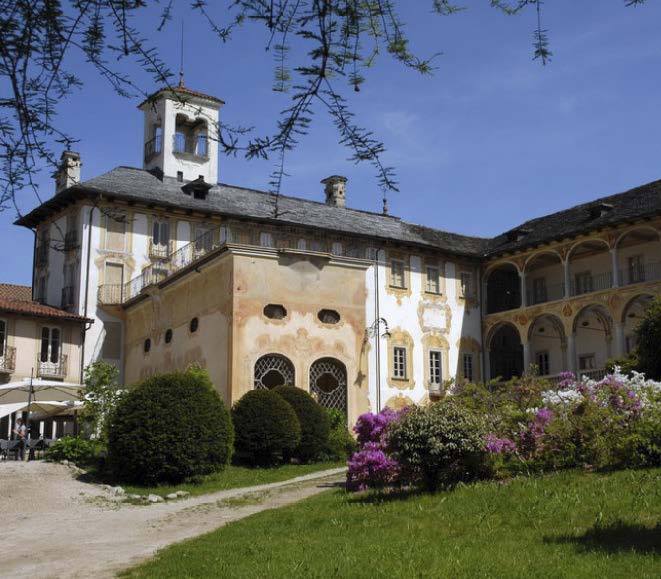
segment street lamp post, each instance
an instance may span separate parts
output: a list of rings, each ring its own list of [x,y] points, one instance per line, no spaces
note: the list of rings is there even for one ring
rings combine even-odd
[[[376,408],[377,414],[381,409],[381,389],[380,366],[380,337],[389,338],[390,336],[389,327],[387,322],[383,317],[379,317],[369,326],[365,330],[365,342],[368,342],[372,338],[376,338],[375,344],[376,358]],[[384,329],[383,333],[381,333],[381,329],[382,325]]]

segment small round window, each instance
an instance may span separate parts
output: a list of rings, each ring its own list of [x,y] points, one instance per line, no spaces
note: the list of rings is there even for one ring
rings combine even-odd
[[[173,337],[173,333],[172,329],[167,329],[165,333],[165,343],[167,344],[171,343]]]
[[[264,307],[263,313],[266,317],[270,319],[274,319],[279,320],[284,319],[287,315],[287,310],[282,305],[278,304],[270,304]]]
[[[318,312],[318,317],[321,322],[327,324],[335,324],[339,323],[340,319],[340,315],[337,311],[328,309],[323,309]]]
[[[148,337],[144,342],[143,347],[144,353],[148,353],[150,351],[151,347],[151,341]]]
[[[191,319],[189,327],[191,333],[195,333],[198,329],[199,325],[199,318],[195,317]]]

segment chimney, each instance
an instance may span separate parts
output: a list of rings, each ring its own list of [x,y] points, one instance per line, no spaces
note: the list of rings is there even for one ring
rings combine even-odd
[[[341,207],[345,207],[346,203],[346,186],[347,178],[342,176],[334,175],[320,181],[325,185],[326,204],[330,206]]]
[[[82,164],[80,158],[80,154],[72,151],[65,151],[62,153],[60,165],[55,174],[56,186],[56,193],[68,188],[79,183],[81,176],[81,168]]]

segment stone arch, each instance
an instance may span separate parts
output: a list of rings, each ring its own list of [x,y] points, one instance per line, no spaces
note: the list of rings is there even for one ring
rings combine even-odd
[[[503,322],[494,326],[490,332],[487,341],[487,347],[489,351],[490,377],[493,378],[499,377],[504,380],[508,380],[516,376],[522,376],[524,367],[523,344],[519,330],[514,324],[507,322]]]
[[[520,308],[522,303],[521,296],[520,268],[514,262],[501,262],[489,270],[485,275],[487,313],[495,313]]]
[[[286,356],[275,353],[269,353],[259,358],[254,365],[254,389],[271,389],[280,385],[286,385],[291,386],[295,385],[295,371],[293,363]]]
[[[348,410],[347,405],[348,394],[347,389],[347,372],[345,364],[335,358],[328,357],[326,358],[321,358],[312,363],[309,372],[309,386],[311,395],[318,401],[320,405],[326,408],[337,409],[342,411],[346,415]]]
[[[602,304],[589,304],[578,311],[572,321],[572,331],[574,335],[577,367],[580,375],[592,372],[600,372],[605,368],[607,360],[611,358],[613,354],[612,347],[614,323],[612,315]]]
[[[610,251],[611,248],[607,240],[600,238],[583,239],[572,245],[567,254],[567,266],[570,284],[570,295],[575,296],[613,288],[613,269]]]
[[[630,353],[636,345],[637,340],[636,335],[636,330],[641,321],[647,309],[651,304],[654,297],[651,293],[643,293],[632,297],[623,307],[620,319],[622,336],[620,338],[623,353]]]
[[[564,262],[562,255],[557,251],[553,249],[544,249],[535,252],[532,254],[525,260],[523,268],[523,273],[529,273],[529,269],[531,265],[540,258],[546,256],[551,256],[557,258],[560,263]]]
[[[631,312],[632,308],[639,304],[643,305],[646,309],[654,298],[654,295],[650,293],[642,293],[634,296],[626,302],[622,310],[620,318],[620,322],[625,323],[628,317]]]
[[[624,239],[630,236],[640,232],[644,232],[648,233],[650,238],[653,238],[658,241],[661,241],[661,231],[650,225],[639,225],[630,228],[620,234],[615,241],[614,246],[619,249],[621,246]]]
[[[528,342],[530,346],[531,360],[540,375],[545,376],[558,374],[567,369],[567,338],[563,323],[556,315],[546,313],[540,315],[533,320],[528,329]]]

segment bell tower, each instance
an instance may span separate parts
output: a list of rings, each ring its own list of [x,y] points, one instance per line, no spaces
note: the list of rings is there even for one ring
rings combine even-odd
[[[181,80],[177,87],[161,89],[146,99],[139,107],[144,112],[144,136],[143,169],[155,170],[164,177],[172,177],[184,182],[202,179],[207,183],[214,185],[218,182],[218,133],[219,111],[224,102],[218,98],[187,89]]]

